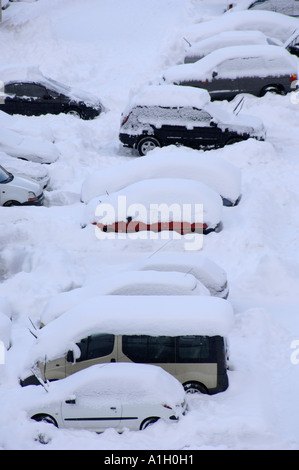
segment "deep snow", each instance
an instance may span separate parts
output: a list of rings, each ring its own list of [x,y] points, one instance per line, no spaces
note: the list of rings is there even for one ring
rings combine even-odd
[[[95,94],[101,99],[108,111],[92,122],[81,121],[71,116],[15,117],[13,127],[48,140],[53,135],[61,156],[58,161],[47,167],[52,182],[46,191],[46,207],[0,208],[0,296],[10,301],[12,312],[12,346],[7,353],[5,366],[0,365],[0,449],[189,449],[298,449],[298,405],[299,365],[292,361],[295,341],[299,339],[298,303],[299,281],[299,245],[298,138],[299,98],[295,94],[286,96],[246,97],[240,114],[251,114],[263,119],[267,132],[267,142],[248,141],[217,151],[216,155],[236,165],[242,172],[242,199],[237,207],[223,209],[223,231],[204,238],[203,253],[226,270],[230,286],[230,299],[235,311],[235,325],[230,335],[230,388],[217,396],[193,396],[188,398],[190,411],[180,422],[173,426],[160,422],[142,432],[125,432],[119,436],[112,428],[99,436],[86,431],[58,430],[43,423],[32,422],[26,418],[18,378],[23,366],[24,351],[30,351],[35,340],[28,330],[33,328],[31,322],[38,324],[43,309],[52,296],[90,283],[97,276],[113,275],[136,260],[146,258],[158,250],[174,252],[184,250],[184,240],[108,240],[100,243],[91,227],[82,230],[80,226],[84,207],[80,200],[81,187],[84,180],[98,169],[122,164],[136,158],[132,152],[122,148],[118,140],[120,116],[129,98],[170,66],[175,65],[185,44],[179,33],[195,21],[208,20],[221,14],[227,2],[218,0],[82,0],[41,0],[33,3],[13,3],[3,14],[3,22],[0,27],[1,63],[37,63],[45,75]],[[45,434],[49,442],[45,447],[37,438],[39,434]],[[231,111],[236,104],[221,102],[223,109]],[[7,128],[12,118],[7,117]]]

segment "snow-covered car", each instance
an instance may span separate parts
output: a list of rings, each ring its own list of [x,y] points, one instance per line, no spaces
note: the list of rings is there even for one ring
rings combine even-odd
[[[3,152],[13,157],[34,162],[48,164],[54,163],[59,158],[60,154],[55,144],[49,141],[44,141],[43,139],[22,134],[9,129],[2,129],[0,131],[0,152]]]
[[[59,113],[71,114],[86,120],[95,118],[105,109],[98,98],[84,91],[79,90],[61,83],[51,78],[45,77],[36,66],[8,66],[0,69],[0,79],[4,86],[3,94],[0,105],[0,110],[10,114],[19,114],[31,116],[37,116],[47,114],[61,114]]]
[[[278,39],[284,43],[298,28],[298,22],[297,18],[293,18],[279,13],[268,11],[261,11],[247,10],[245,11],[239,11],[231,12],[201,23],[194,23],[184,29],[181,34],[182,42],[186,40],[191,44],[213,36],[222,32],[235,30],[244,31],[259,31],[272,38]]]
[[[131,362],[158,365],[178,379],[187,391],[199,391],[211,394],[222,392],[229,386],[227,368],[228,338],[234,323],[234,314],[232,305],[225,299],[209,296],[108,296],[92,297],[67,311],[56,319],[35,332],[37,339],[28,351],[24,352],[23,369],[19,378],[22,386],[37,384],[38,377],[45,381],[59,380],[96,364],[112,362]]]
[[[245,45],[247,46],[235,46],[218,49],[195,63],[183,64],[172,67],[166,71],[163,78],[166,84],[172,84],[197,87],[208,90],[212,100],[231,100],[241,93],[248,93],[260,97],[264,96],[269,91],[282,95],[294,91],[294,85],[298,77],[298,59],[283,48],[271,45],[261,46]]]
[[[48,172],[45,166],[37,163],[14,158],[0,151],[0,162],[1,166],[5,168],[8,172],[21,177],[28,178],[36,182],[44,189],[47,187],[50,181],[50,177]]]
[[[136,271],[126,270],[103,279],[103,276],[97,277],[87,284],[79,288],[69,291],[60,293],[52,297],[45,306],[40,317],[40,323],[42,327],[62,315],[63,313],[90,298],[100,295],[171,295],[210,295],[210,291],[202,282],[191,273],[173,269],[154,269],[150,269],[150,264],[142,269],[137,267]]]
[[[261,140],[265,139],[265,129],[261,120],[251,116],[237,116],[222,109],[216,104],[211,102],[211,98],[206,89],[193,86],[179,86],[172,84],[150,85],[139,92],[129,103],[122,114],[122,120],[120,129],[119,138],[123,145],[137,150],[140,156],[144,156],[152,149],[174,144],[199,149],[208,149],[222,147],[229,144],[252,137]],[[175,81],[173,75],[177,71],[185,70],[198,64],[183,64],[170,69],[164,81]]]
[[[44,194],[42,189],[40,185],[36,182],[27,178],[16,176],[10,173],[0,166],[0,206],[29,206],[33,205],[38,206],[43,205],[44,199]]]
[[[184,63],[193,63],[199,60],[218,49],[226,47],[248,45],[274,45],[283,47],[283,42],[277,39],[267,36],[263,33],[258,31],[240,31],[236,30],[234,31],[225,31],[208,38],[204,39],[193,44],[186,48],[184,60]]]
[[[299,4],[298,0],[242,0],[237,3],[231,2],[228,7],[228,11],[232,11],[255,10],[264,10],[276,12],[291,16],[299,16]]]
[[[101,432],[108,428],[116,428],[119,432],[125,429],[134,430],[142,430],[161,419],[169,423],[177,422],[186,412],[185,392],[179,381],[159,367],[153,365],[128,363],[97,365],[90,367],[62,380],[48,385],[46,390],[41,386],[30,392],[34,398],[34,405],[26,411],[29,417],[37,421],[51,423],[59,428],[76,429],[84,429],[92,431]],[[25,395],[29,389],[23,389]]]
[[[155,270],[161,272],[178,272],[191,274],[208,289],[211,295],[216,297],[227,298],[229,294],[229,289],[227,277],[225,270],[209,258],[198,253],[180,253],[158,252],[147,258],[137,262],[133,265],[135,269],[139,269],[140,271],[149,270]]]
[[[154,150],[143,158],[134,160],[114,167],[107,167],[92,173],[82,184],[81,193],[81,201],[87,203],[92,199],[98,196],[118,191],[129,185],[142,180],[152,178],[180,178],[189,179],[201,182],[210,187],[220,194],[223,200],[223,204],[227,206],[232,206],[237,204],[241,197],[241,171],[237,167],[226,160],[212,154],[200,153],[189,148],[172,146]]]
[[[85,227],[90,223],[97,227],[97,237],[103,237],[102,233],[112,232],[126,234],[136,234],[136,232],[150,231],[154,232],[173,231],[183,235],[192,233],[207,234],[213,231],[217,232],[222,229],[222,200],[219,194],[207,186],[197,181],[187,179],[167,178],[158,178],[154,179],[146,179],[128,186],[117,192],[92,199],[87,205],[85,209],[81,226]]]

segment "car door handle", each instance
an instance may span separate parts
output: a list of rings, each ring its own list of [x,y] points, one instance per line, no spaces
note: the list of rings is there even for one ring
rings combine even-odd
[[[71,397],[65,400],[66,405],[67,404],[76,404],[76,399],[75,397]]]
[[[111,410],[117,410],[117,408],[115,407],[110,407]]]

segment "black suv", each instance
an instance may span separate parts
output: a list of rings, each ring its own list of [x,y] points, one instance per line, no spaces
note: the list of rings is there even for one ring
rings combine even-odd
[[[211,103],[207,90],[175,85],[147,86],[137,97],[136,97],[123,114],[119,137],[124,146],[136,149],[141,157],[154,148],[173,144],[182,145],[196,149],[217,148],[253,137],[259,140],[264,140],[265,134],[263,123],[259,120],[250,116],[239,116],[226,112],[215,103]]]

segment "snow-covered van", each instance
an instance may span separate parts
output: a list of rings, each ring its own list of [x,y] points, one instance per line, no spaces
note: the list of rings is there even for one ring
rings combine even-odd
[[[233,325],[233,308],[227,300],[209,296],[97,296],[71,309],[39,330],[36,345],[30,350],[29,367],[38,360],[37,372],[42,375],[42,379],[51,381],[61,379],[94,364],[113,362],[132,362],[158,365],[179,380],[187,391],[214,394],[226,390],[228,386],[227,361],[227,338]],[[34,384],[37,377],[31,376],[22,381],[22,385]]]

